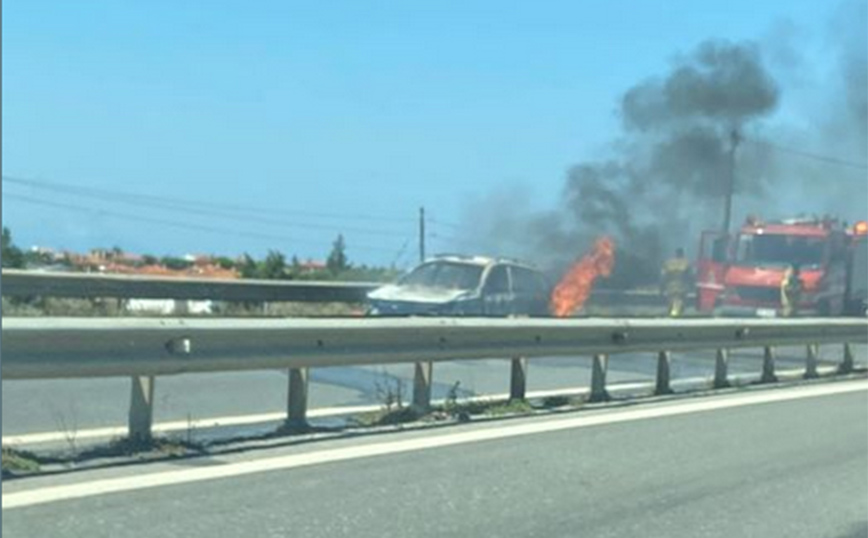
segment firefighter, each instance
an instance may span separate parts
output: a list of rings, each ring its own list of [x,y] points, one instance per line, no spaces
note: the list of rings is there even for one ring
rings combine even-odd
[[[668,302],[668,313],[670,317],[678,317],[682,314],[686,295],[689,287],[690,265],[686,258],[682,247],[675,250],[675,256],[665,262],[661,271],[661,292],[666,295]]]
[[[781,313],[783,317],[791,317],[795,315],[797,310],[798,304],[801,298],[802,284],[800,277],[800,271],[798,265],[794,265],[787,268],[781,283]]]

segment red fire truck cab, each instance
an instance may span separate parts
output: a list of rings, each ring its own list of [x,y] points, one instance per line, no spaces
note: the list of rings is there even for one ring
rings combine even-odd
[[[697,264],[697,310],[724,315],[743,315],[773,317],[781,313],[781,286],[786,270],[791,267],[798,267],[803,289],[797,311],[803,315],[842,315],[848,308],[849,277],[851,272],[853,236],[835,219],[804,218],[765,222],[751,216],[733,237],[717,232],[703,232]]]
[[[848,274],[846,298],[846,314],[864,316],[868,313],[868,221],[860,221],[850,230],[851,252],[848,269]]]

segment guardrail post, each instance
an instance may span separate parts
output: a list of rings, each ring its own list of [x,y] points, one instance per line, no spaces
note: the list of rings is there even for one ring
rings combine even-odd
[[[180,316],[185,316],[189,314],[189,303],[187,300],[178,299],[174,300],[173,309],[174,314]]]
[[[762,372],[760,383],[770,383],[778,381],[775,372],[775,349],[771,346],[765,346],[764,349]]]
[[[525,399],[526,391],[526,382],[528,362],[526,358],[522,357],[516,357],[511,359],[510,400],[521,400]]]
[[[808,344],[806,347],[806,368],[803,378],[808,379],[817,378],[818,376],[817,368],[818,364],[819,348],[819,344]]]
[[[730,386],[728,379],[728,365],[729,353],[728,349],[721,348],[716,351],[715,367],[715,371],[713,385],[714,388],[725,388]]]
[[[415,363],[415,367],[413,391],[413,406],[422,411],[426,411],[430,408],[431,396],[431,388],[433,364],[430,360],[426,362],[419,362]]]
[[[851,344],[849,343],[843,343],[843,359],[841,365],[839,366],[838,373],[843,374],[848,374],[852,372],[854,368],[854,361]]]
[[[658,354],[657,370],[655,395],[660,395],[671,394],[672,392],[670,385],[670,376],[671,354],[667,351],[660,351]]]
[[[132,376],[131,381],[131,396],[128,420],[128,438],[134,442],[147,442],[151,440],[152,436],[154,381],[154,376]]]
[[[589,397],[590,402],[608,401],[610,397],[606,389],[606,379],[608,356],[604,354],[598,354],[593,356],[592,367],[591,390]]]
[[[308,402],[309,368],[293,368],[288,371],[289,376],[288,385],[288,401],[286,425],[292,428],[307,427],[307,422],[306,417]]]

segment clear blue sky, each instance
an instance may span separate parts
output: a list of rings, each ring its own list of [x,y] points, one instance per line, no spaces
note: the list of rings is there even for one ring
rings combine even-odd
[[[36,244],[80,250],[109,245],[154,254],[198,252],[263,254],[268,248],[322,259],[336,233],[344,231],[352,260],[387,264],[414,233],[416,210],[423,204],[437,222],[458,221],[469,196],[482,196],[514,181],[531,186],[537,204],[550,204],[558,194],[568,165],[595,152],[614,136],[619,123],[614,111],[618,98],[632,84],[663,71],[675,55],[708,38],[768,40],[782,27],[796,27],[803,41],[819,46],[835,6],[813,0],[525,2],[131,2],[51,2],[12,0],[3,3],[2,168],[5,176],[216,204],[280,210],[286,215],[259,214],[297,224],[290,226],[263,219],[248,222],[108,200],[102,201],[4,183],[3,220],[22,247]],[[245,230],[245,236],[167,226],[156,221],[179,221],[204,228]],[[10,193],[64,206],[40,206],[4,195]],[[459,233],[433,222],[435,234]],[[351,215],[332,219],[307,213]]]

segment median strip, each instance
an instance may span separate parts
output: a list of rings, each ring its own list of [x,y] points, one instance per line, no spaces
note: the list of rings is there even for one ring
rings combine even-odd
[[[218,417],[190,420],[177,420],[158,423],[153,426],[154,433],[167,433],[214,428],[258,425],[283,422],[286,418],[286,411],[254,414]],[[69,433],[61,431],[40,432],[3,436],[2,441],[3,446],[28,446],[66,441]],[[382,405],[370,404],[369,405],[341,406],[314,409],[309,411],[308,418],[328,418],[375,412],[382,409]],[[108,439],[127,435],[127,426],[110,426],[76,431],[75,437],[77,441],[88,439]],[[533,391],[527,392],[526,399],[539,399],[551,397],[572,397],[588,395],[589,388],[569,388]],[[615,393],[654,388],[653,381],[641,382],[617,383],[609,386],[609,392]],[[508,393],[473,396],[459,401],[471,403],[508,399]],[[695,377],[672,381],[673,386],[693,386],[710,382],[710,377]],[[755,380],[759,378],[759,374],[747,374],[739,376],[731,376],[734,382]],[[780,370],[778,375],[782,377],[801,375],[804,369]],[[820,367],[817,371],[821,374],[834,372],[837,367]],[[436,405],[442,405],[444,400],[431,402]]]
[[[53,486],[2,494],[3,510],[130,491],[210,480],[230,478],[252,474],[401,453],[528,435],[547,433],[577,428],[710,411],[754,405],[849,393],[868,390],[868,381],[860,381],[804,386],[757,393],[728,395],[723,397],[602,413],[593,415],[483,428],[476,430],[455,432],[410,439],[367,444],[349,447],[230,463],[220,466],[155,472],[61,486]]]

